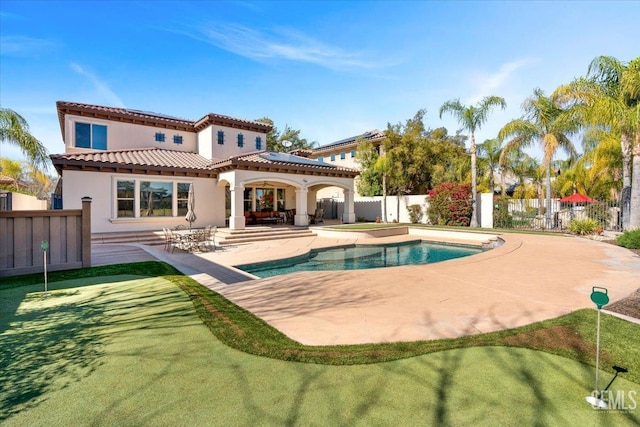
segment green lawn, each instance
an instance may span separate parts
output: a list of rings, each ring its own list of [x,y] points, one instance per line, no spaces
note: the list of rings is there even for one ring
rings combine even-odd
[[[370,363],[338,366],[326,364],[293,362],[247,354],[223,344],[210,331],[222,334],[223,339],[237,345],[248,329],[268,330],[244,311],[224,306],[187,278],[179,276],[147,277],[119,274],[133,269],[118,266],[94,273],[109,272],[115,276],[81,277],[83,273],[61,273],[66,281],[51,283],[52,296],[41,298],[42,284],[16,286],[30,279],[0,281],[0,422],[3,426],[24,425],[485,425],[635,425],[640,424],[640,408],[626,412],[596,412],[583,400],[593,386],[593,367],[564,357],[530,349],[487,345],[508,338],[517,346],[527,335],[543,339],[535,345],[544,348],[550,335],[540,332],[564,326],[562,322],[549,324],[547,328],[531,328],[475,339],[484,346],[435,351],[465,345],[466,341],[446,340],[438,344],[410,343],[392,345],[313,348],[298,346],[272,331],[262,338],[249,337],[256,353],[282,357],[283,345],[288,345],[293,358],[315,357],[319,363]],[[603,316],[603,341],[621,348],[609,350],[608,359],[624,365],[617,355],[638,354],[633,342],[640,328],[628,329],[612,317]],[[613,389],[640,391],[639,385],[625,380],[635,369],[627,365],[632,372],[615,381]],[[585,336],[594,327],[592,312],[587,310],[570,319],[584,319]],[[375,358],[417,354],[421,351],[428,354],[381,363],[371,363]],[[146,274],[149,269],[168,272],[170,268],[157,263],[145,263],[145,268],[132,268]],[[605,386],[612,374],[602,371],[601,380]],[[633,334],[628,340],[613,338],[613,334]],[[205,309],[216,314],[209,318],[201,312]],[[282,350],[270,352],[269,343]],[[577,354],[584,351],[574,345]]]

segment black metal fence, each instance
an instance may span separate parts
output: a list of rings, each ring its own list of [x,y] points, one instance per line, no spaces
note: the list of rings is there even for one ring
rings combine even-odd
[[[551,199],[548,207],[544,199],[497,199],[494,203],[494,228],[501,228],[520,229],[527,230],[540,230],[552,232],[568,232],[573,221],[593,221],[598,229],[604,231],[622,231],[622,217],[619,203],[614,202],[562,203],[557,199]]]

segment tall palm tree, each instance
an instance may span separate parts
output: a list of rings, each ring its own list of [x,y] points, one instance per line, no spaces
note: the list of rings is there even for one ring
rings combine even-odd
[[[495,190],[495,173],[499,167],[499,162],[502,149],[501,143],[496,139],[488,139],[477,146],[477,153],[480,158],[484,159],[485,162],[489,171],[489,187],[493,193]]]
[[[470,149],[471,161],[471,179],[473,203],[472,204],[472,215],[470,223],[470,227],[478,227],[477,216],[477,205],[475,201],[477,190],[477,177],[475,132],[487,121],[489,113],[494,107],[498,106],[505,110],[506,102],[503,97],[493,96],[487,96],[474,106],[465,106],[460,103],[459,99],[447,101],[440,107],[440,118],[442,118],[443,113],[448,112],[452,114],[463,128],[470,133],[471,139]]]
[[[537,142],[541,144],[544,153],[542,163],[546,173],[546,201],[545,227],[551,228],[551,163],[558,148],[562,148],[572,156],[576,157],[576,150],[568,136],[578,131],[580,127],[578,121],[575,116],[562,109],[552,98],[545,96],[541,89],[536,88],[532,97],[527,98],[522,105],[524,116],[520,119],[513,120],[505,125],[499,132],[498,139],[502,141],[509,139],[504,148],[501,157],[501,164],[507,153],[527,147]]]
[[[622,197],[624,228],[628,228],[633,224],[640,227],[640,176],[636,185],[632,185],[632,168],[636,168],[640,174],[640,159],[634,159],[634,149],[640,154],[640,146],[636,147],[635,139],[640,142],[640,58],[633,59],[628,65],[611,56],[599,56],[590,63],[586,78],[579,78],[567,85],[560,86],[554,94],[564,101],[574,104],[574,109],[585,124],[604,126],[612,132],[620,135],[620,143],[622,151]],[[638,161],[637,167],[631,160]]]
[[[29,132],[29,127],[27,122],[19,113],[7,108],[0,108],[0,140],[18,146],[22,152],[26,155],[33,165],[46,169],[49,162],[48,152],[42,143]]]

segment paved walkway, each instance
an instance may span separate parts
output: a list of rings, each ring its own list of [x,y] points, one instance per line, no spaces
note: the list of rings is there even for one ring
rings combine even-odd
[[[314,237],[235,245],[204,254],[168,253],[157,247],[127,245],[127,252],[114,248],[118,255],[93,254],[96,265],[103,259],[116,262],[135,261],[152,257],[168,262],[186,274],[252,312],[297,341],[312,345],[346,344],[448,338],[515,327],[562,315],[581,308],[594,307],[589,298],[593,286],[607,287],[612,302],[624,298],[640,286],[640,258],[628,250],[605,243],[574,237],[504,234],[505,243],[496,249],[473,256],[429,265],[332,272],[302,272],[274,278],[252,280],[231,266],[302,254],[312,248],[349,243],[376,243],[407,240],[414,237],[402,236],[380,239],[333,239]]]

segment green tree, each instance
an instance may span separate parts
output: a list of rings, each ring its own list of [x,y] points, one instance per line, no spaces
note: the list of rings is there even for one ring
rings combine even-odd
[[[546,169],[546,222],[545,227],[551,228],[551,164],[554,156],[558,149],[562,148],[573,157],[577,156],[575,149],[568,136],[578,131],[580,127],[579,122],[571,112],[563,110],[555,100],[546,96],[541,89],[536,88],[532,97],[527,98],[522,105],[525,115],[520,119],[513,120],[505,125],[500,131],[498,137],[501,142],[510,139],[504,147],[501,158],[511,151],[528,147],[535,143],[540,143],[543,150],[542,166]]]
[[[16,146],[25,154],[31,163],[40,168],[47,169],[49,162],[49,155],[46,147],[29,132],[29,127],[27,122],[19,113],[7,108],[0,108],[0,140]]]
[[[286,125],[283,131],[281,133],[269,117],[264,117],[256,120],[258,122],[268,124],[272,126],[272,130],[266,135],[266,151],[286,152],[298,149],[308,150],[317,145],[317,142],[310,142],[306,139],[300,136],[301,130],[295,130]],[[287,146],[283,145],[283,141],[287,141],[291,144]]]
[[[488,172],[489,180],[489,188],[492,193],[495,191],[495,173],[498,172],[500,156],[502,152],[502,145],[498,139],[488,139],[477,146],[477,150],[478,160],[485,164]]]
[[[640,226],[640,61],[640,57],[631,61],[628,65],[611,56],[599,56],[590,63],[586,78],[579,78],[567,85],[560,86],[554,94],[562,101],[572,106],[579,118],[587,125],[603,126],[610,131],[619,135],[622,154],[622,190],[623,210],[628,205],[630,209],[623,212],[624,228]],[[626,204],[626,199],[630,199],[630,204]],[[638,181],[632,184],[632,179]]]
[[[357,140],[356,161],[360,167],[360,174],[356,180],[356,186],[358,194],[368,197],[376,196],[382,194],[382,172],[376,168],[376,164],[380,156],[376,147],[369,141],[360,138]]]
[[[0,174],[9,178],[13,181],[13,190],[19,190],[21,184],[24,180],[24,171],[21,162],[8,159],[9,158],[0,158]]]
[[[471,159],[471,191],[473,202],[475,202],[475,198],[477,193],[477,178],[476,153],[475,132],[481,129],[482,125],[487,121],[489,114],[494,107],[498,106],[503,109],[506,108],[506,102],[502,97],[494,96],[487,96],[474,106],[465,106],[460,103],[459,99],[447,101],[440,107],[440,118],[446,112],[451,113],[458,121],[463,128],[470,133],[471,139],[470,151]],[[470,223],[470,227],[478,227],[476,202],[472,203],[473,207]]]

